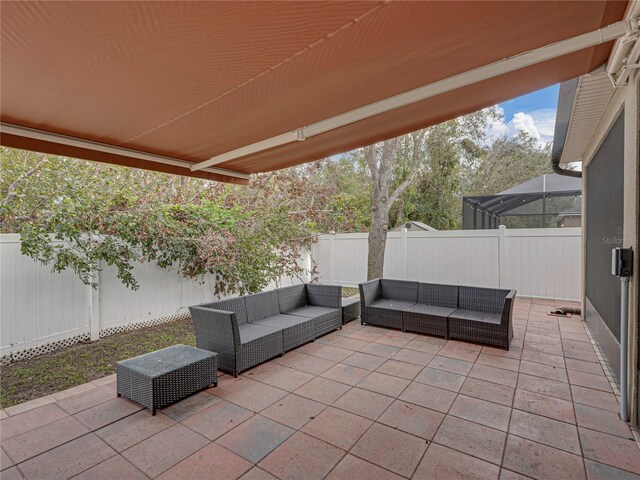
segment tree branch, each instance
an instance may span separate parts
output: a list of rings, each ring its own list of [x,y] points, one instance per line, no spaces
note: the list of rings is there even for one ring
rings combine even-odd
[[[16,195],[16,191],[20,184],[24,182],[28,178],[36,172],[37,172],[42,165],[48,161],[48,158],[45,156],[31,169],[27,171],[22,174],[8,187],[6,196],[0,203],[0,207],[4,207],[8,205],[14,199]]]

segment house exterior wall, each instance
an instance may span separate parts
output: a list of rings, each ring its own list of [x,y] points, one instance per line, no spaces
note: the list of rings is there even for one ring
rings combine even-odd
[[[624,125],[624,148],[622,187],[622,232],[620,246],[634,249],[634,273],[630,281],[628,334],[629,344],[628,370],[629,374],[628,382],[630,389],[628,401],[631,406],[631,424],[638,425],[638,373],[640,365],[638,361],[638,321],[639,315],[638,246],[640,189],[639,144],[640,121],[638,104],[640,100],[640,72],[636,69],[626,86],[617,88],[606,109],[583,157],[583,256],[587,257],[587,234],[586,230],[589,214],[587,210],[589,196],[598,192],[588,192],[589,175],[596,172],[589,167],[615,123],[619,115],[623,115]],[[593,306],[585,295],[583,299],[583,310],[597,340],[604,348],[606,357],[612,365],[619,364],[619,346],[612,348],[612,337],[615,337],[604,321],[599,320],[592,310]],[[601,275],[604,273],[588,272],[587,259],[583,257],[583,292],[587,292],[588,275]],[[615,318],[608,321],[620,321]]]

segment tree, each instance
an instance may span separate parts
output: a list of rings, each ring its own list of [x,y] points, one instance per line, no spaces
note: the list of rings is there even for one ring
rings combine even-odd
[[[299,276],[304,272],[299,263],[300,249],[309,247],[318,231],[332,225],[334,190],[333,186],[313,180],[315,165],[254,176],[249,186],[243,187],[5,148],[1,148],[0,206],[0,232],[20,233],[22,252],[56,271],[72,269],[85,284],[95,284],[95,276],[103,264],[114,266],[119,279],[132,289],[139,287],[132,270],[137,262],[154,262],[162,267],[175,269],[190,279],[213,274],[216,294],[256,292],[283,276]]]
[[[410,186],[417,172],[417,165],[426,131],[422,130],[403,137],[391,139],[376,145],[365,147],[365,157],[372,177],[371,214],[371,220],[368,241],[368,266],[367,275],[368,279],[382,277],[390,208],[404,191]],[[402,182],[390,192],[390,187],[394,165],[399,146],[404,142],[408,142],[410,146],[410,160],[407,167],[406,176]]]

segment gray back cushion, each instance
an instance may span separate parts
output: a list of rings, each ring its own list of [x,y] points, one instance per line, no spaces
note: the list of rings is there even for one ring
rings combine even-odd
[[[459,309],[473,310],[494,313],[501,313],[504,305],[505,299],[509,292],[508,290],[476,287],[465,287],[461,286],[459,289]]]
[[[418,289],[418,303],[434,306],[458,308],[458,295],[459,287],[454,285],[435,284],[425,283],[420,283]]]
[[[278,295],[277,291],[274,290],[250,295],[245,297],[248,321],[251,322],[279,314],[280,312],[279,308]]]
[[[407,281],[399,280],[381,279],[381,285],[382,297],[385,299],[400,301],[404,301],[416,303],[417,302],[418,288],[418,282]]]
[[[281,288],[277,290],[278,296],[280,313],[285,313],[304,306],[306,305],[306,289],[304,284]]]
[[[239,325],[246,324],[248,320],[247,315],[247,311],[245,303],[245,297],[235,297],[200,305],[203,307],[226,311],[235,312],[237,319]]]

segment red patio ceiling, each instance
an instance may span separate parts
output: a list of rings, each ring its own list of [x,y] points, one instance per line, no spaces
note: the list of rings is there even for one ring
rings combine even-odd
[[[226,152],[483,65],[609,25],[623,18],[627,1],[431,2],[22,2],[3,1],[2,5],[1,118],[4,122],[198,163]],[[495,103],[588,72],[605,62],[612,45],[608,43],[446,93],[312,138],[216,165],[223,168],[249,173],[274,170],[314,160],[441,122]],[[244,180],[44,141],[2,134],[3,145],[238,183]]]

